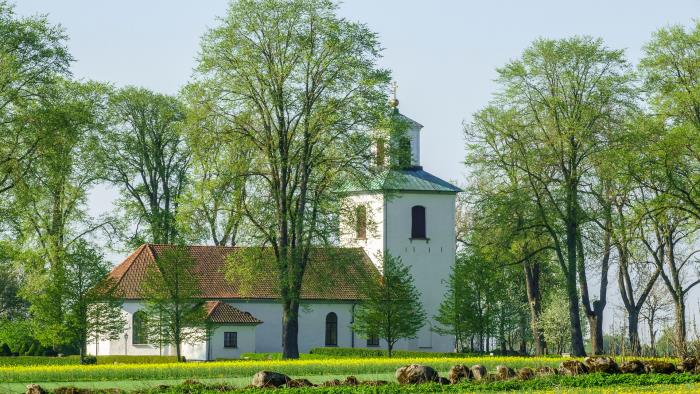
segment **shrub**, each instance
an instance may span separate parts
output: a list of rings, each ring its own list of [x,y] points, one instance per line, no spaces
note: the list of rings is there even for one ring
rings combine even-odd
[[[26,356],[33,356],[38,355],[37,353],[39,350],[39,343],[37,342],[32,342],[32,343],[26,350],[24,354]]]
[[[0,356],[11,356],[12,354],[8,344],[4,343],[0,346]]]
[[[309,350],[311,354],[332,357],[336,358],[340,357],[363,358],[367,358],[388,357],[387,350],[379,349],[349,348],[332,348],[323,347]],[[413,357],[420,358],[424,357],[439,358],[472,357],[478,357],[479,355],[464,353],[456,353],[452,352],[446,353],[439,353],[415,351],[396,350],[392,352],[394,357],[399,358],[408,358]]]
[[[97,358],[94,356],[84,356],[82,361],[81,364],[86,365],[92,365],[97,363]]]
[[[172,363],[177,363],[177,356],[141,356],[109,355],[107,356],[97,356],[97,364],[149,364]]]
[[[79,356],[71,355],[72,356],[58,357],[22,356],[16,357],[0,358],[0,367],[5,366],[29,366],[52,365],[78,365],[80,362]],[[132,356],[116,355],[114,356],[97,356],[96,363],[99,364],[151,364],[176,363],[176,356]]]

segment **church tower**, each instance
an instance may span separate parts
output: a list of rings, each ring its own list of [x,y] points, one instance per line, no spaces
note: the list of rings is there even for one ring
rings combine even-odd
[[[399,117],[406,129],[401,135],[402,140],[397,144],[406,155],[384,170],[378,180],[362,190],[355,190],[349,193],[345,203],[349,213],[342,221],[340,239],[342,245],[348,247],[362,247],[381,273],[383,257],[387,252],[395,257],[399,257],[403,263],[410,268],[416,287],[422,293],[421,301],[428,318],[425,326],[420,330],[416,339],[399,341],[396,348],[441,352],[448,352],[454,350],[454,337],[440,335],[432,331],[436,314],[446,292],[448,279],[455,260],[456,237],[455,230],[455,201],[459,188],[423,170],[420,161],[420,133],[423,126],[398,112],[398,101],[394,95],[390,103],[394,109],[394,115]],[[383,145],[376,148],[379,164],[385,161]]]

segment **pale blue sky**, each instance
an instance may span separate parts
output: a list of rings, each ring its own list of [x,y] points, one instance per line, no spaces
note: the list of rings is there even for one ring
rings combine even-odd
[[[566,0],[488,1],[347,0],[341,5],[340,15],[363,22],[378,34],[385,50],[382,65],[391,69],[399,85],[400,110],[425,126],[422,135],[422,163],[425,169],[441,177],[461,183],[465,181],[462,122],[487,103],[494,89],[495,68],[520,55],[530,42],[539,37],[558,38],[574,35],[589,35],[603,38],[609,47],[625,49],[631,62],[636,63],[641,55],[641,47],[656,29],[672,24],[690,25],[693,19],[700,17],[700,0],[634,1]],[[16,10],[20,15],[47,14],[52,23],[60,23],[70,36],[69,49],[76,59],[73,69],[75,77],[111,82],[118,86],[138,85],[160,92],[174,94],[189,80],[198,50],[200,38],[207,28],[216,25],[216,17],[224,15],[228,1],[136,0],[105,1],[87,0],[18,0]],[[110,209],[114,191],[100,187],[94,192],[90,201],[92,213],[100,213]],[[606,311],[608,325],[617,301],[612,299]],[[123,254],[109,254],[110,259],[118,260]],[[616,296],[616,284],[611,282],[612,297]],[[694,296],[688,308],[696,309]]]

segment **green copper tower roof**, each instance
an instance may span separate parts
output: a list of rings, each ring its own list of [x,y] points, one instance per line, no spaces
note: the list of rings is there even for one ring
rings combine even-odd
[[[377,191],[392,191],[396,192],[401,191],[437,192],[442,193],[457,193],[463,190],[438,177],[425,171],[420,167],[412,167],[399,170],[397,169],[384,171],[373,178],[363,185],[355,185],[347,187],[345,191],[351,193]]]

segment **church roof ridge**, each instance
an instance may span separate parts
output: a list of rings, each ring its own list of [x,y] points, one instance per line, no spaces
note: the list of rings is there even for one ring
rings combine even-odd
[[[204,245],[183,245],[195,263],[194,272],[200,282],[201,298],[209,299],[279,299],[272,249],[268,247],[253,246],[249,247]],[[356,301],[364,298],[363,289],[367,280],[378,273],[370,258],[361,247],[348,247],[333,246],[312,248],[302,288],[302,300],[317,300]],[[112,270],[107,276],[114,282],[114,289],[119,296],[125,299],[136,300],[141,299],[141,284],[148,270],[164,250],[178,246],[169,244],[143,244]],[[245,270],[250,266],[255,269],[255,274],[249,277],[245,275],[229,278],[227,269],[229,262]],[[338,269],[338,264],[342,264],[342,269]]]

